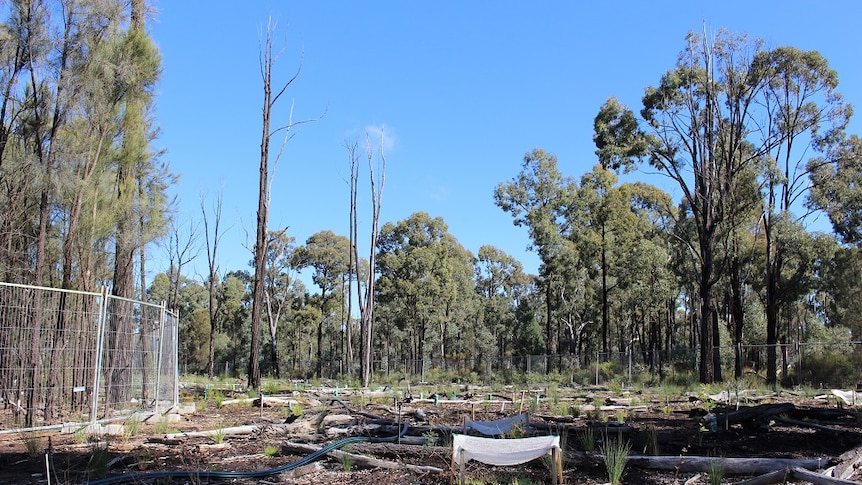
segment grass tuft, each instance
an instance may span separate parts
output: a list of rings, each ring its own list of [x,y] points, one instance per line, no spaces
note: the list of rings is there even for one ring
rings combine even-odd
[[[24,445],[26,451],[29,457],[34,458],[39,455],[41,447],[41,437],[33,433],[22,433],[21,438]]]
[[[613,440],[608,440],[607,436],[601,450],[609,481],[611,485],[620,485],[631,450],[631,444],[626,440],[619,439]]]

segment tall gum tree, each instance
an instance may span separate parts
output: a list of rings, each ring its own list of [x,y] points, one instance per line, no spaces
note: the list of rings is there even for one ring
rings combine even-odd
[[[764,112],[763,137],[774,142],[766,150],[768,163],[762,177],[764,204],[762,221],[766,242],[765,302],[767,322],[767,382],[773,385],[777,384],[778,372],[776,351],[781,340],[780,311],[799,297],[793,293],[795,268],[785,276],[785,267],[793,257],[793,250],[788,248],[796,238],[794,234],[806,214],[799,215],[802,200],[809,188],[810,161],[828,150],[835,140],[840,140],[847,125],[851,111],[837,91],[838,81],[837,73],[829,67],[828,63],[817,51],[804,51],[791,47],[781,47],[758,53],[751,68],[754,75],[763,79],[764,87],[761,105]]]
[[[537,148],[525,155],[519,175],[509,182],[498,184],[494,194],[495,203],[504,211],[512,215],[514,225],[528,228],[531,241],[531,247],[537,251],[541,261],[539,279],[544,294],[546,307],[545,324],[545,350],[548,355],[557,353],[559,328],[556,322],[557,298],[561,295],[565,295],[564,284],[572,280],[564,275],[565,269],[573,267],[571,263],[576,257],[576,248],[561,234],[566,223],[565,210],[570,204],[576,185],[575,181],[561,174],[557,166],[557,158],[552,154]]]
[[[293,259],[297,268],[313,267],[312,281],[321,289],[320,302],[322,318],[317,323],[317,355],[316,374],[321,377],[323,359],[323,337],[326,323],[332,321],[335,316],[344,313],[336,310],[344,308],[343,293],[341,289],[346,276],[350,274],[350,245],[347,237],[337,235],[331,231],[321,231],[314,234],[307,239],[305,245],[297,249]]]
[[[601,162],[610,167],[626,167],[644,155],[653,166],[676,183],[680,189],[693,223],[693,232],[676,235],[689,249],[697,276],[699,342],[699,378],[706,383],[721,380],[721,370],[717,363],[718,330],[713,288],[722,274],[716,256],[718,244],[729,230],[728,204],[736,175],[751,165],[774,140],[763,140],[758,150],[750,150],[750,125],[763,85],[763,81],[750,75],[751,53],[760,49],[760,43],[721,31],[714,39],[693,33],[688,34],[686,48],[681,52],[676,67],[664,74],[658,86],[648,88],[643,99],[642,123],[631,123],[637,118],[614,99],[605,103],[596,119],[597,130],[595,139]]]
[[[679,186],[687,214],[691,216],[693,238],[677,231],[677,238],[689,247],[697,274],[700,378],[704,383],[722,379],[715,349],[719,346],[714,286],[724,276],[733,257],[716,257],[722,251],[734,250],[732,245],[721,246],[747,218],[735,216],[751,199],[746,199],[754,171],[763,174],[760,179],[767,250],[766,290],[768,361],[768,381],[774,385],[780,301],[789,295],[780,296],[782,256],[777,221],[796,218],[790,213],[806,189],[804,155],[808,149],[821,150],[842,131],[849,111],[834,90],[838,80],[819,54],[785,47],[764,51],[761,41],[723,31],[712,37],[691,33],[675,67],[666,73],[657,87],[649,87],[643,99],[642,123],[633,124],[634,115],[613,99],[606,102],[595,122],[604,126],[596,140],[603,163],[622,168],[642,156]]]

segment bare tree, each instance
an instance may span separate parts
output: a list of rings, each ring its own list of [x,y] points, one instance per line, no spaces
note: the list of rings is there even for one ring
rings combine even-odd
[[[207,254],[208,272],[205,285],[208,291],[208,316],[210,333],[207,371],[210,379],[214,378],[214,358],[215,338],[217,329],[218,301],[216,294],[217,286],[219,282],[217,256],[218,244],[222,236],[220,232],[220,223],[222,212],[222,192],[219,191],[213,209],[213,227],[211,233],[209,225],[209,220],[202,196],[200,202],[204,227]]]
[[[375,269],[377,240],[379,235],[379,218],[385,178],[384,132],[381,128],[378,152],[379,188],[375,175],[374,150],[368,133],[366,133],[366,150],[369,171],[372,212],[372,221],[368,265],[368,270],[364,276],[365,282],[360,282],[359,260],[358,249],[355,242],[358,238],[357,209],[357,200],[359,169],[356,151],[348,149],[351,155],[351,219],[350,236],[353,253],[354,273],[357,279],[357,292],[360,315],[360,369],[363,386],[369,386],[372,375],[372,349]]]
[[[189,220],[187,230],[184,235],[176,220],[171,220],[168,237],[168,249],[167,247],[169,267],[168,272],[170,283],[166,304],[168,308],[173,309],[177,308],[179,297],[179,290],[181,283],[182,270],[184,265],[188,264],[196,258],[199,250],[196,245],[199,235],[197,222]]]
[[[347,313],[345,325],[345,368],[347,374],[352,374],[354,365],[352,321],[353,301],[352,295],[353,283],[353,273],[356,268],[357,285],[359,285],[359,272],[358,253],[356,249],[357,231],[356,221],[358,169],[358,144],[355,140],[350,142],[346,140],[343,145],[348,152],[350,168],[350,176],[349,180],[350,190],[349,233],[349,246],[350,246],[346,289]]]
[[[293,76],[277,91],[273,93],[272,78],[272,70],[276,59],[272,51],[272,38],[276,25],[270,18],[260,50],[260,65],[264,96],[262,115],[262,131],[260,161],[259,197],[254,255],[253,299],[251,321],[251,344],[248,373],[249,388],[258,388],[260,384],[260,363],[261,317],[264,305],[264,280],[266,269],[267,239],[271,181],[269,162],[269,150],[271,137],[279,134],[283,135],[280,148],[273,161],[272,171],[274,172],[282,155],[287,142],[293,137],[290,131],[294,126],[315,120],[293,121],[293,105],[287,124],[271,129],[271,117],[273,108],[288,88],[299,76],[302,66],[302,57]]]

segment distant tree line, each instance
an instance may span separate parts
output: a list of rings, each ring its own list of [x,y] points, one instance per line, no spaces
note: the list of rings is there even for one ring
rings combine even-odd
[[[218,267],[220,200],[211,214],[201,202],[209,271],[196,281],[182,271],[199,255],[199,223],[183,228],[172,207],[166,191],[176,180],[153,147],[152,93],[160,72],[159,53],[146,33],[144,1],[16,0],[4,3],[0,60],[0,270],[5,281],[92,291],[107,284],[117,296],[165,301],[181,313],[181,366],[187,373],[243,373],[253,368],[277,377],[310,377],[332,372],[324,363],[339,362],[338,373],[367,379],[368,361],[395,359],[413,363],[403,371],[420,373],[426,360],[488,359],[527,354],[566,354],[574,367],[589,365],[596,353],[637,350],[658,356],[661,367],[676,348],[698,348],[698,377],[703,383],[724,380],[717,348],[762,344],[770,350],[762,363],[736,351],[732,374],[739,378],[749,365],[761,366],[772,385],[787,374],[779,344],[800,340],[846,340],[862,331],[859,272],[862,217],[862,142],[846,130],[853,109],[838,93],[838,76],[819,53],[787,47],[765,49],[761,41],[723,31],[712,37],[690,33],[677,62],[645,94],[637,112],[610,97],[595,117],[596,158],[589,173],[563,174],[553,153],[537,148],[525,154],[521,170],[489,192],[488,197],[526,231],[541,263],[538,274],[527,274],[518,260],[489,243],[474,254],[461,245],[442,219],[421,211],[374,228],[369,258],[356,251],[366,236],[356,230],[359,169],[357,144],[347,144],[352,181],[349,236],[323,229],[300,243],[286,230],[267,229],[251,254],[251,271]],[[625,175],[640,166],[672,180],[682,199]],[[146,282],[148,254],[156,244],[167,253],[171,268]],[[368,153],[372,194],[381,194],[385,163],[374,172],[370,145]],[[809,224],[817,214],[829,217],[833,233],[810,232]],[[253,301],[261,311],[261,323],[252,331]],[[112,335],[119,339],[126,321],[116,318]],[[306,288],[297,273],[310,272],[314,288]]]

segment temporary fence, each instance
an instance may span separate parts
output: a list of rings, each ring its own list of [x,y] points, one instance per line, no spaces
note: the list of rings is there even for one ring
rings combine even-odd
[[[178,317],[164,306],[112,296],[106,289],[98,293],[0,283],[0,433],[55,427],[70,422],[82,423],[118,419],[137,411],[158,412],[178,404]]]

